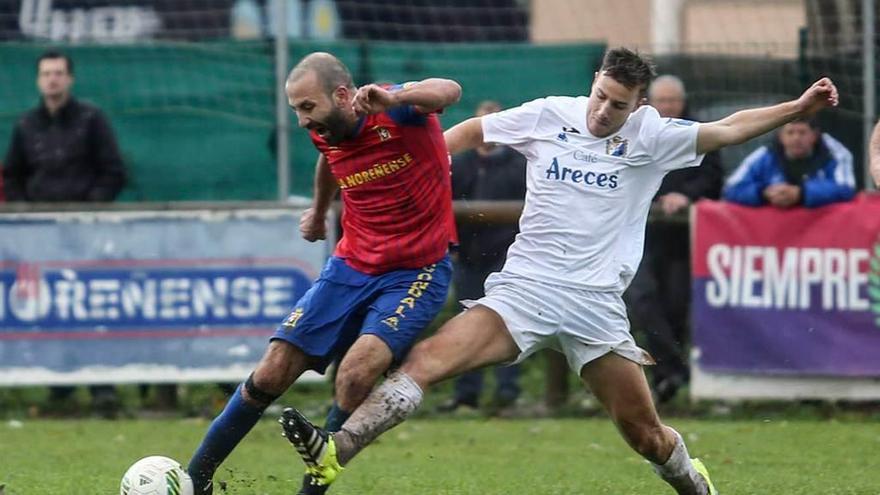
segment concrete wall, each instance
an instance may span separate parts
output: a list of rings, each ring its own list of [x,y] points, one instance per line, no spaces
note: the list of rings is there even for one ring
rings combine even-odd
[[[683,51],[690,53],[711,53],[758,54],[776,57],[793,57],[797,54],[798,30],[806,24],[805,0],[688,0],[683,3],[681,18],[681,40]],[[609,45],[625,45],[652,52],[656,47],[651,46],[652,34],[652,6],[655,0],[531,0],[531,36],[533,41],[541,43],[592,40],[606,40]]]

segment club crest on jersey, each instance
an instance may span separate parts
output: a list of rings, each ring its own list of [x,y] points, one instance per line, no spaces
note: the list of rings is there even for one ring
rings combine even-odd
[[[606,154],[617,157],[622,157],[626,155],[628,148],[628,140],[618,135],[610,139],[606,140]]]
[[[568,138],[566,134],[564,132],[560,132],[557,136],[557,140],[565,142],[568,142]]]
[[[391,138],[391,136],[390,132],[387,128],[379,126],[378,126],[374,128],[377,132],[381,141],[385,141]]]
[[[296,308],[288,317],[284,322],[283,326],[290,328],[295,328],[298,322],[303,314],[303,308]]]

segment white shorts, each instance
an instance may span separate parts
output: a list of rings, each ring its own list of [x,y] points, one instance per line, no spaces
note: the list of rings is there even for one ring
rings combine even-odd
[[[584,365],[610,352],[614,353],[642,365],[656,364],[650,354],[637,346],[630,332],[625,305],[619,293],[582,290],[548,284],[515,275],[498,272],[489,276],[485,283],[485,297],[475,301],[471,300],[461,302],[467,309],[478,304],[488,307],[500,315],[521,352],[514,363],[518,363],[537,351],[548,347],[561,351],[566,357],[570,367],[579,375]]]

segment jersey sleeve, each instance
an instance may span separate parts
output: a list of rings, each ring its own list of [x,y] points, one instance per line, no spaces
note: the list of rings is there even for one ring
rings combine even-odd
[[[507,145],[523,154],[528,158],[535,158],[532,149],[535,137],[535,131],[538,125],[544,106],[545,99],[537,99],[517,107],[486,115],[481,118],[481,122],[484,142]]]
[[[404,125],[415,126],[424,125],[427,121],[427,115],[421,112],[413,105],[402,105],[387,109],[386,114],[394,120],[399,125]],[[388,85],[382,87],[391,92],[395,92],[401,90],[414,83],[408,81],[408,83]]]
[[[690,120],[667,118],[660,117],[655,109],[647,114],[640,137],[643,142],[650,157],[651,162],[663,170],[668,171],[696,166],[700,164],[704,156],[696,153],[699,123]]]

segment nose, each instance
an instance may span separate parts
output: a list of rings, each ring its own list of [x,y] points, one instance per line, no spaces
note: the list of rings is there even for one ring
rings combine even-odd
[[[301,128],[305,128],[310,124],[311,120],[307,117],[305,117],[297,113],[298,126]]]

